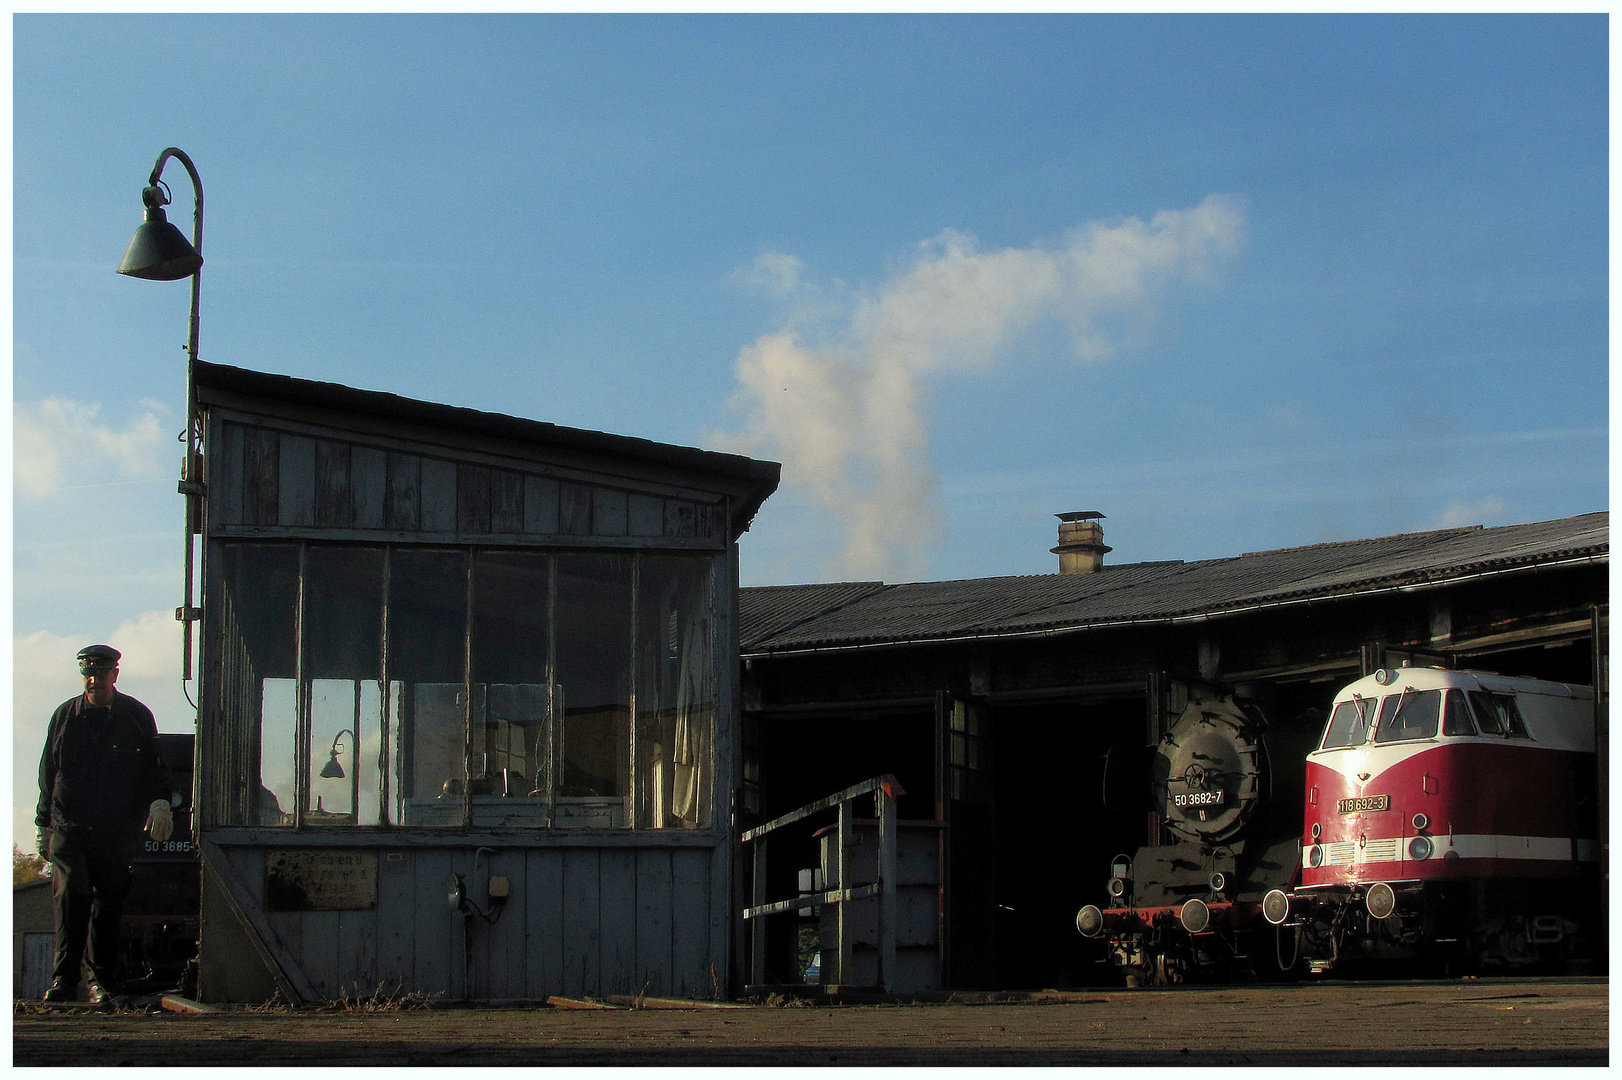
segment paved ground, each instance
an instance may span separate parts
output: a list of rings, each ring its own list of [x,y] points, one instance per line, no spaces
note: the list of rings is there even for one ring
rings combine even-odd
[[[902,1066],[1155,1065],[1159,1066],[1602,1065],[1608,1064],[1608,983],[1592,978],[1189,988],[1039,994],[1018,1002],[725,1008],[576,1010],[549,1007],[355,1011],[327,1010],[225,1011],[201,1016],[127,1009],[111,1013],[19,1003],[14,1016],[15,1065],[257,1066],[436,1065]]]

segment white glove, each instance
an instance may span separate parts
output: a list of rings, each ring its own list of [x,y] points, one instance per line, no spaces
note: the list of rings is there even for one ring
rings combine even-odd
[[[164,798],[151,802],[148,818],[145,825],[145,831],[153,840],[161,843],[169,839],[173,831],[173,818],[169,801]]]

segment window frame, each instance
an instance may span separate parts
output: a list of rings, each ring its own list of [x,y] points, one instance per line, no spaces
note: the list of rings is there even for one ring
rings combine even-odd
[[[710,842],[726,826],[725,798],[731,774],[722,739],[730,673],[726,670],[728,607],[723,598],[731,564],[728,551],[652,548],[498,546],[377,541],[349,542],[283,537],[256,539],[217,536],[208,547],[215,567],[225,565],[227,549],[249,549],[273,544],[298,548],[297,610],[293,621],[297,714],[293,750],[297,792],[287,824],[264,824],[225,797],[199,815],[209,830],[249,830],[271,836],[305,838],[408,833],[424,837],[487,833],[558,837],[575,834],[638,836],[643,841],[681,836]],[[535,821],[491,824],[479,808],[501,799],[478,793],[476,783],[464,781],[454,822],[403,825],[400,809],[406,780],[398,774],[404,755],[398,724],[404,723],[397,696],[413,687],[390,657],[391,589],[403,586],[393,579],[394,555],[404,551],[458,551],[467,580],[468,603],[462,614],[462,695],[461,738],[465,770],[472,775],[476,725],[482,720],[473,698],[483,698],[488,712],[491,683],[476,682],[472,651],[479,616],[473,605],[481,555],[519,553],[539,556],[547,566],[545,686],[544,757],[546,769],[544,811]],[[309,550],[316,548],[382,549],[379,617],[383,627],[379,661],[382,708],[376,757],[362,763],[368,782],[375,782],[376,823],[315,823],[307,815],[314,752],[325,762],[328,748],[312,745],[308,622],[305,607]],[[625,555],[628,565],[631,610],[624,653],[629,668],[618,676],[626,687],[623,767],[628,777],[620,821],[606,825],[599,819],[572,826],[555,813],[561,782],[559,754],[565,721],[557,681],[558,632],[557,581],[559,560],[571,555]],[[698,599],[692,618],[702,618],[711,695],[703,719],[709,733],[700,766],[709,772],[699,824],[654,826],[641,807],[645,799],[636,737],[639,723],[637,661],[642,567],[646,558],[677,559],[693,565]],[[219,687],[202,687],[210,711],[204,737],[229,749],[232,740],[247,737],[239,727],[248,724],[256,748],[262,739],[260,717],[221,691],[241,674],[225,666],[240,662],[226,653],[224,628],[216,625],[203,644],[218,655]],[[214,590],[227,588],[220,571],[209,566],[205,581]],[[232,778],[211,775],[201,790],[225,789]],[[255,753],[249,784],[264,776],[264,766]],[[228,753],[204,757],[204,769],[217,770],[209,761],[238,756]],[[258,678],[251,690],[261,694],[268,677]]]

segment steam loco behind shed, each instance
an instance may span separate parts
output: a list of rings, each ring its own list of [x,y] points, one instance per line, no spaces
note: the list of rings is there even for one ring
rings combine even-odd
[[[1305,828],[1301,882],[1294,890],[1280,888],[1265,898],[1266,915],[1313,972],[1414,960],[1460,971],[1538,968],[1560,971],[1570,961],[1591,958],[1599,919],[1598,775],[1594,692],[1589,687],[1463,671],[1408,667],[1379,670],[1347,686],[1337,696],[1320,744],[1305,760]]]
[[[1319,728],[1316,722],[1284,726],[1270,721],[1254,703],[1231,695],[1192,699],[1153,749],[1123,743],[1111,748],[1106,771],[1106,805],[1115,810],[1149,812],[1159,841],[1113,859],[1107,884],[1108,906],[1085,905],[1075,917],[1080,934],[1106,943],[1109,960],[1131,985],[1174,983],[1188,980],[1250,978],[1277,972],[1276,935],[1261,911],[1265,896],[1294,883],[1300,859],[1301,762]]]
[[[195,735],[159,733],[160,749],[171,775],[174,830],[170,840],[159,842],[143,836],[142,846],[133,863],[131,885],[125,900],[120,943],[128,990],[167,990],[184,986],[198,948],[200,905],[200,867],[192,819],[192,784]]]

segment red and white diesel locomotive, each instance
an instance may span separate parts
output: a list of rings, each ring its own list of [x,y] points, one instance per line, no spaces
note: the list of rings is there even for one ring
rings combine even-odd
[[[1281,944],[1317,973],[1369,961],[1430,960],[1461,970],[1557,965],[1585,955],[1600,903],[1594,694],[1591,688],[1465,671],[1408,667],[1378,670],[1339,691],[1318,747],[1305,758],[1305,818],[1300,883],[1293,890],[1273,889],[1263,900],[1263,913],[1279,930]]]

